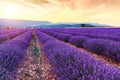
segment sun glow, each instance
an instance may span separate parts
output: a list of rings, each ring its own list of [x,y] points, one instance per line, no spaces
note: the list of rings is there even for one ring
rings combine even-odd
[[[0,0],[0,18],[15,19],[33,20],[45,21],[58,22],[86,22],[101,23],[113,25],[120,25],[120,0],[85,0]]]
[[[12,17],[16,17],[14,16],[18,13],[19,9],[19,6],[14,4],[9,4],[11,3],[3,5],[3,10],[4,16],[8,18]]]

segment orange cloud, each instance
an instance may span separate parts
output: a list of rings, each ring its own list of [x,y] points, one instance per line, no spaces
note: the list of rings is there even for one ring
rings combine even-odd
[[[98,6],[101,6],[105,8],[114,8],[115,9],[115,8],[118,8],[120,4],[120,0],[58,0],[60,3],[63,4],[64,7],[68,7],[72,9],[79,9],[79,8],[90,9],[90,8],[94,8]],[[104,6],[103,6],[104,5]]]
[[[0,10],[0,14],[1,12],[0,18],[10,18],[19,19],[36,20],[45,20],[55,22],[94,22],[110,24],[119,24],[120,18],[120,0],[0,0],[0,6],[1,4]],[[11,9],[13,5],[17,8],[12,12],[9,9],[11,5],[11,7]],[[13,14],[10,16],[6,11],[8,10],[9,11]],[[9,17],[5,16],[5,13],[7,13],[7,15],[9,15]],[[6,9],[4,6],[6,6],[6,4],[8,9]],[[8,2],[10,5],[7,5]],[[4,9],[5,11],[5,12],[3,11]],[[14,14],[12,13],[14,12]],[[17,7],[18,6],[20,7]]]
[[[65,7],[70,7],[72,9],[76,9],[76,4],[74,0],[59,0],[57,1],[61,2],[62,6]],[[79,0],[75,0],[77,1]]]
[[[48,4],[50,2],[47,0],[21,0],[25,2],[34,4],[38,5],[42,6],[40,5]]]

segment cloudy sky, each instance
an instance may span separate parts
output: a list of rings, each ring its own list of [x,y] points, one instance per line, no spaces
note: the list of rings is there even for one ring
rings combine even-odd
[[[106,24],[115,25],[120,25],[120,0],[0,0],[0,18],[20,19],[31,20],[37,20],[41,21],[46,20],[44,21],[59,22],[93,22]]]

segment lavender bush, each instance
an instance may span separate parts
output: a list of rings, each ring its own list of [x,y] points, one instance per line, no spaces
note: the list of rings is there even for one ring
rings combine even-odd
[[[117,68],[113,66],[109,65],[107,65],[101,61],[97,60],[91,56],[87,53],[79,50],[68,45],[63,42],[59,41],[55,39],[51,40],[49,38],[45,44],[43,44],[42,50],[44,51],[45,55],[48,59],[50,64],[52,64],[53,68],[52,71],[56,74],[59,79],[60,80],[119,80],[120,78],[120,70]],[[46,35],[47,34],[42,35],[40,32],[38,35],[49,37],[50,38],[50,36]]]
[[[27,48],[28,44],[31,39],[31,35],[32,31],[30,30],[25,33],[7,42],[1,45],[0,46],[0,66],[1,74],[0,72],[1,76],[0,74],[0,80],[13,80],[13,76],[14,77],[13,74],[15,74],[15,70],[16,71],[19,64],[21,64],[19,63],[23,61],[21,60],[26,56],[26,52],[25,52]],[[25,43],[20,42],[22,41]],[[2,78],[7,77],[4,79]],[[16,42],[17,40],[17,44]],[[12,76],[10,76],[11,74]]]
[[[52,41],[53,38],[40,31],[36,29],[35,28],[35,32],[38,38],[41,43],[41,44],[45,44],[47,41],[51,39]]]
[[[9,39],[11,39],[27,31],[28,30],[18,30],[13,32],[12,32],[0,35],[0,43],[1,43]]]
[[[114,67],[109,65],[109,66],[102,62],[95,59],[88,54],[89,53],[78,51],[78,50],[58,41],[48,41],[43,47],[43,52],[44,50],[45,54],[49,60],[50,63],[52,64],[54,73],[58,76],[60,80],[118,80],[120,79],[119,75],[120,75],[119,69],[118,69]]]
[[[120,43],[118,42],[114,42],[110,40],[102,39],[91,39],[87,40],[87,41],[83,43],[83,48],[84,48],[90,51],[100,54],[104,55],[108,57],[117,61],[120,61]]]
[[[57,33],[58,32],[48,31],[42,31],[56,38],[65,42],[68,42],[70,37],[72,36],[69,34]]]
[[[88,40],[88,38],[84,36],[73,36],[69,39],[69,43],[70,43],[74,45],[79,47],[83,47],[83,43],[87,40]]]

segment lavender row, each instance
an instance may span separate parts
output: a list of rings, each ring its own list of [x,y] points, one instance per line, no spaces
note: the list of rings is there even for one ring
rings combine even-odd
[[[91,33],[93,34],[86,33],[82,33],[80,34],[74,34],[77,36],[85,36],[90,38],[103,39],[114,40],[112,41],[120,42],[120,36],[112,35],[110,35],[106,34],[108,35],[104,34],[106,35],[99,34],[95,34]]]
[[[81,47],[90,51],[94,52],[94,53],[103,55],[116,61],[120,61],[120,42],[114,42],[110,40],[102,39],[90,39],[86,37],[82,36],[74,36],[69,39],[69,43],[73,44],[79,47]]]
[[[64,43],[55,39],[54,39],[51,37],[41,32],[38,32],[38,30],[35,32],[39,35],[50,38],[52,39],[47,40],[46,43],[44,43],[42,48],[50,63],[52,64],[53,68],[53,72],[58,76],[59,80],[119,80],[120,78],[120,72],[118,68],[108,65],[107,65],[101,61],[95,59],[87,53],[85,52],[83,52]],[[43,39],[38,36],[40,40],[41,42],[42,40]]]
[[[59,33],[51,31],[41,30],[39,31],[41,31],[56,38],[63,41],[68,42],[70,37],[73,35],[67,34]]]
[[[30,30],[21,35],[1,45],[0,46],[0,80],[14,80],[14,76],[16,73],[18,65],[22,62],[23,59],[26,55],[26,50],[29,43],[31,39],[31,37],[32,31]]]
[[[84,36],[70,36],[68,37],[60,35],[62,36],[58,36],[63,33],[57,33],[49,31],[44,31],[47,33],[52,36],[61,40],[65,41],[65,39],[67,39],[69,43],[74,44],[76,46],[84,48],[97,54],[100,54],[112,59],[116,61],[120,61],[120,42],[116,42],[111,40],[104,39],[100,39],[98,38],[94,39]],[[59,39],[62,38],[64,39]],[[118,38],[120,38],[119,36]],[[59,35],[56,35],[57,34]],[[61,38],[58,38],[59,37]]]
[[[5,34],[6,34],[17,31],[22,30],[28,30],[26,29],[0,29],[0,35]]]
[[[17,30],[13,32],[8,33],[0,35],[0,43],[6,42],[5,41],[13,38],[27,31],[29,31],[25,29],[23,30]]]
[[[120,28],[63,28],[59,29],[55,28],[57,29],[44,29],[46,30],[50,30],[56,32],[67,33],[76,34],[80,33],[78,34],[83,33],[87,33],[100,34],[104,35],[104,34],[108,35],[106,34],[116,35],[120,35]]]
[[[16,29],[0,29],[0,35],[3,34],[8,33],[14,31],[16,31]]]
[[[51,39],[52,40],[53,38],[51,38],[50,36],[48,36],[45,33],[41,32],[37,29],[34,30],[36,34],[38,36],[39,41],[41,42],[41,44],[45,44],[47,41]],[[45,35],[44,37],[43,35]],[[47,37],[46,37],[47,36]]]
[[[95,38],[99,39],[97,38],[101,39],[105,39],[112,40],[118,42],[120,42],[120,36],[118,35],[102,34],[101,32],[101,34],[97,34],[93,33],[95,34],[91,33],[80,33],[82,32],[78,33],[80,32],[75,32],[74,34],[73,30],[71,34],[71,32],[67,33],[63,33],[57,32],[54,30],[52,32],[52,28],[51,31],[47,29],[43,29],[43,30],[40,31],[46,32],[46,33],[54,36],[55,33],[56,35],[55,34],[55,38],[57,34],[58,35],[63,34],[61,35],[65,35],[68,34],[66,35],[70,34],[68,35],[81,36],[85,36],[90,38],[94,38],[95,40]],[[55,32],[54,33],[54,31],[55,31]],[[62,31],[61,30],[61,32],[62,32]],[[114,33],[113,32],[113,34],[114,34]]]

